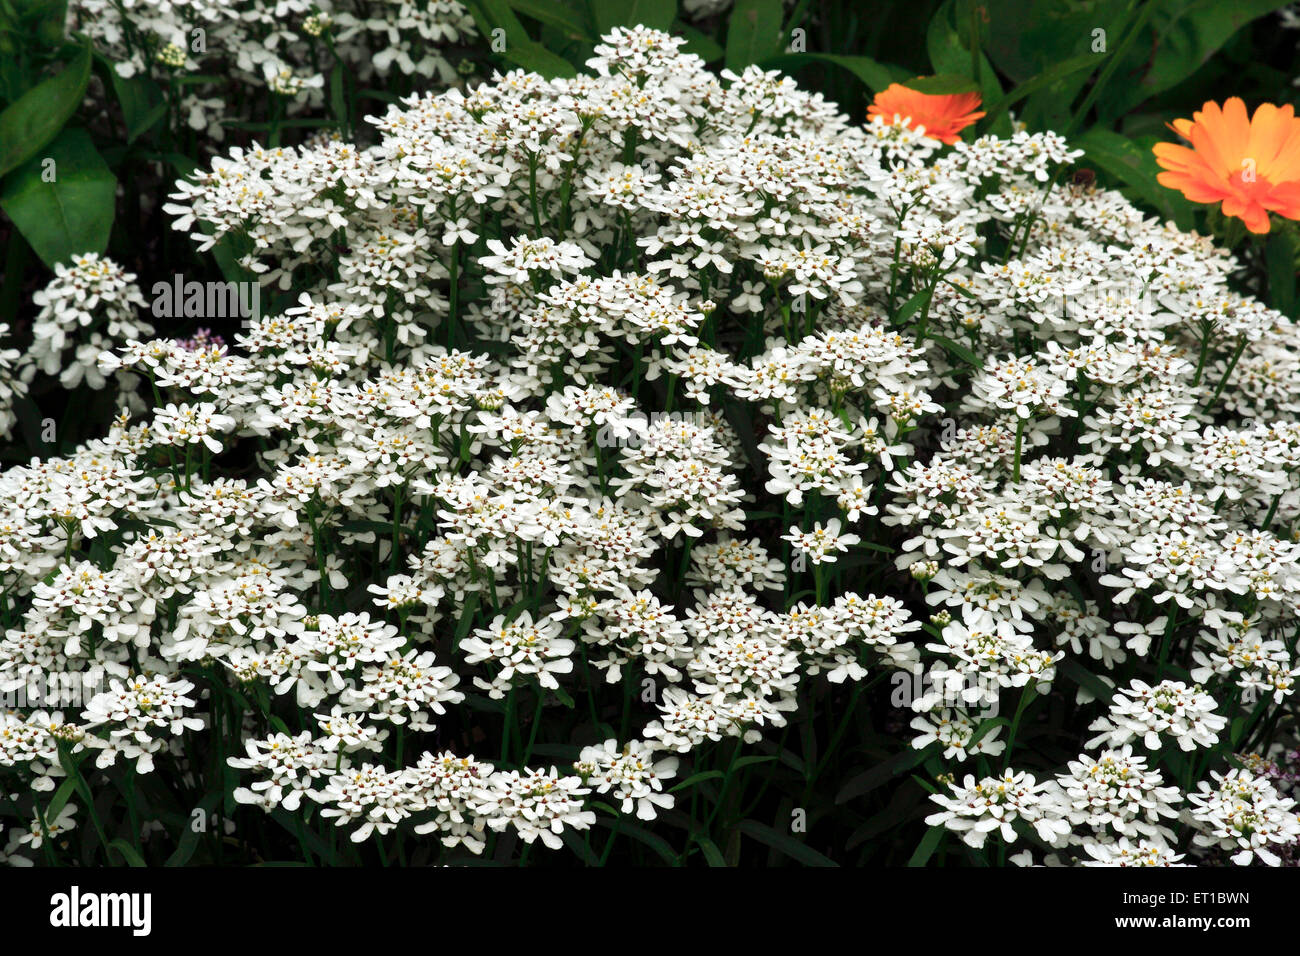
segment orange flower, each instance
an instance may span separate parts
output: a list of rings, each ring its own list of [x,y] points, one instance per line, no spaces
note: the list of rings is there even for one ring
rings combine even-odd
[[[1169,126],[1191,144],[1190,148],[1172,143],[1156,144],[1153,148],[1158,164],[1165,170],[1156,177],[1162,185],[1181,191],[1190,201],[1201,203],[1221,202],[1223,215],[1241,218],[1253,233],[1268,233],[1270,210],[1290,219],[1300,219],[1300,122],[1292,106],[1260,105],[1251,119],[1241,98],[1229,98],[1222,106],[1208,101],[1190,120],[1177,119]]]
[[[896,116],[902,118],[904,125],[910,128],[923,127],[924,135],[947,144],[955,143],[961,130],[985,115],[984,111],[977,111],[982,99],[978,93],[940,95],[920,93],[895,82],[875,96],[867,111],[868,120],[880,115],[887,124],[892,124]]]

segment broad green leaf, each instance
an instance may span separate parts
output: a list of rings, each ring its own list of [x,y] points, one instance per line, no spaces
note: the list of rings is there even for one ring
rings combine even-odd
[[[990,119],[1024,99],[1055,83],[1079,73],[1096,69],[1104,61],[1100,54],[1086,53],[1068,59],[1051,67],[1029,80],[1019,85],[997,101],[985,107],[987,113]]]
[[[1148,0],[1152,7],[1149,21],[1119,67],[1120,75],[1135,74],[1140,77],[1136,82],[1112,83],[1103,97],[1102,116],[1120,116],[1144,100],[1174,87],[1197,71],[1238,31],[1255,19],[1273,12],[1288,4],[1277,0]]]
[[[973,79],[963,74],[940,74],[933,76],[917,77],[905,81],[903,85],[919,92],[932,95],[947,95],[974,92],[979,90]]]
[[[84,130],[70,129],[63,132],[38,155],[7,176],[0,194],[0,205],[41,259],[51,267],[76,255],[89,252],[103,253],[107,247],[115,212],[116,180]],[[52,182],[45,181],[47,172],[54,177]]]
[[[458,648],[469,632],[473,623],[480,599],[478,593],[471,593],[460,609],[460,615],[453,638],[453,647]]]
[[[969,86],[959,85],[955,88],[927,88],[907,83],[910,88],[929,93],[979,92],[984,103],[1001,101],[1003,91],[995,70],[982,48],[987,8],[982,5],[974,7],[968,2],[956,3],[948,0],[932,16],[926,30],[926,48],[933,70],[940,76],[965,77],[972,81]],[[1008,117],[992,114],[984,123],[984,128],[1008,137],[1012,132]]]
[[[785,41],[782,30],[783,9],[781,0],[738,0],[728,22],[725,59],[726,67],[738,73],[751,64],[761,63],[777,55],[784,49]]]
[[[577,71],[569,61],[551,52],[533,40],[515,15],[507,0],[472,0],[466,4],[481,33],[494,44],[496,37],[493,31],[502,30],[504,35],[504,49],[498,54],[515,65],[548,78],[575,75]]]
[[[781,69],[790,72],[812,63],[823,62],[835,65],[853,74],[872,92],[880,92],[893,83],[901,83],[909,79],[911,72],[895,65],[881,63],[864,56],[845,56],[816,53],[783,54],[763,62],[765,68]]]
[[[724,57],[724,51],[721,45],[712,38],[701,31],[686,24],[679,24],[675,29],[676,33],[687,41],[680,49],[683,53],[697,55],[708,64],[714,62]]]
[[[1269,301],[1272,307],[1292,318],[1297,317],[1297,234],[1294,226],[1289,224],[1274,229],[1266,244],[1266,261],[1268,272]]]
[[[926,32],[926,46],[931,65],[936,74],[948,74],[972,76],[972,63],[969,48],[955,30],[952,21],[953,5],[950,0],[940,6],[931,19]]]
[[[576,68],[566,60],[550,52],[539,44],[530,43],[528,44],[510,44],[502,55],[513,64],[528,71],[537,73],[547,78],[570,77],[576,74]]]
[[[915,294],[899,307],[893,321],[897,325],[901,325],[907,322],[915,314],[922,310],[929,301],[933,293],[931,289],[926,288]]]
[[[127,135],[127,142],[131,143],[166,114],[167,106],[161,90],[155,82],[146,75],[140,74],[130,77],[123,77],[117,71],[113,61],[96,52],[93,57],[101,75],[111,87],[122,113]]]
[[[589,41],[595,38],[589,25],[578,11],[557,0],[509,0],[510,7],[521,14],[562,31],[568,38]]]
[[[1126,12],[1131,0],[1073,0],[1069,3],[1045,3],[1041,0],[983,0],[989,19],[983,26],[984,47],[996,68],[1016,83],[1024,83],[1053,67],[1104,43],[1108,51],[1119,43]]]
[[[52,141],[81,104],[89,81],[92,48],[87,44],[72,62],[58,74],[45,80],[26,92],[0,114],[0,176],[5,175],[36,155]]]
[[[604,35],[615,27],[627,27],[640,25],[664,31],[670,28],[676,16],[677,10],[676,0],[591,0],[591,9],[598,33]]]

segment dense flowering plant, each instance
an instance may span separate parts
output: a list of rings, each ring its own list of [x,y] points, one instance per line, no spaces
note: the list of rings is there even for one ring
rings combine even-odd
[[[68,5],[68,28],[94,42],[121,81],[155,77],[166,91],[166,107],[178,124],[211,141],[226,138],[226,124],[244,120],[256,105],[272,104],[271,121],[293,114],[319,113],[331,93],[329,83],[339,70],[363,82],[381,84],[391,75],[420,75],[426,84],[448,85],[458,79],[458,65],[444,54],[444,48],[477,35],[471,16],[457,0],[274,0],[73,0]],[[233,95],[221,87],[233,82],[238,92]]]
[[[104,259],[74,263],[41,295],[40,345],[30,357],[0,351],[0,368],[42,365],[87,326],[106,351],[63,372],[115,380],[127,408],[104,438],[0,474],[0,690],[13,692],[58,672],[95,685],[76,707],[31,702],[0,714],[0,785],[13,826],[5,853],[13,864],[84,854],[193,854],[189,815],[215,813],[212,854],[262,859],[261,813],[307,861],[352,862],[369,845],[385,860],[552,857],[601,864],[630,837],[668,861],[734,861],[748,838],[808,860],[819,821],[790,822],[832,778],[911,769],[931,793],[910,817],[921,841],[914,858],[1081,865],[1275,864],[1293,858],[1300,825],[1284,755],[1296,746],[1293,701],[1300,608],[1300,353],[1291,321],[1232,288],[1235,260],[1206,238],[1145,217],[1122,197],[1067,174],[1079,154],[1055,133],[937,140],[891,105],[861,125],[775,71],[711,72],[668,34],[640,27],[607,34],[582,76],[551,80],[517,70],[469,90],[413,97],[374,118],[375,146],[322,137],[296,148],[236,148],[178,186],[166,210],[202,248],[236,236],[274,306],[232,340],[160,338],[138,318],[138,281]],[[894,703],[894,752],[836,751],[884,695]],[[130,812],[110,821],[97,794],[120,788]]]

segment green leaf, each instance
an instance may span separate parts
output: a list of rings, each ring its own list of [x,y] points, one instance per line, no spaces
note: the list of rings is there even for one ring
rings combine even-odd
[[[896,325],[904,324],[928,303],[932,295],[932,289],[926,288],[910,297],[898,310],[893,320]]]
[[[667,863],[671,866],[677,866],[679,862],[677,855],[670,845],[661,837],[623,816],[612,821],[603,819],[597,822],[601,825],[631,837],[649,847]]]
[[[1016,87],[993,104],[985,107],[988,118],[985,122],[991,122],[996,115],[1035,93],[1075,74],[1096,69],[1102,64],[1104,58],[1101,54],[1085,53],[1068,59],[1051,67]]]
[[[51,267],[76,255],[89,252],[101,253],[106,250],[115,212],[116,180],[84,130],[70,129],[63,132],[38,155],[6,177],[0,196],[0,205],[44,263]],[[43,181],[48,168],[53,177],[53,182]],[[45,160],[53,160],[53,166],[47,166]]]
[[[952,281],[946,277],[942,279],[943,283],[951,287],[961,295],[974,300],[979,301],[979,297],[974,292],[962,285]]]
[[[724,57],[724,48],[711,37],[699,30],[686,24],[680,24],[674,29],[676,33],[687,41],[680,49],[684,53],[699,56],[705,63],[712,63]]]
[[[955,358],[977,369],[982,368],[982,363],[979,357],[969,348],[944,336],[930,335],[929,337]]]
[[[550,52],[538,44],[531,43],[527,44],[509,45],[502,55],[513,64],[525,70],[539,74],[549,79],[575,76],[577,71],[574,66],[561,57]]]
[[[677,8],[676,0],[591,0],[591,9],[598,33],[603,36],[615,27],[630,27],[638,24],[667,32],[676,18]]]
[[[704,856],[710,867],[726,867],[727,864],[723,855],[715,843],[707,837],[696,833],[692,838],[701,848]]]
[[[129,144],[155,125],[167,113],[167,106],[160,88],[146,75],[123,77],[118,73],[111,61],[97,55],[103,71],[109,78],[115,95],[122,112]]]
[[[454,636],[454,641],[457,646],[467,634],[472,625],[480,599],[478,593],[472,593],[460,609],[460,615]]]
[[[331,111],[336,121],[341,125],[347,125],[349,114],[349,110],[345,94],[345,81],[342,61],[339,61],[331,71],[329,100]]]
[[[835,797],[835,803],[841,804],[860,796],[864,795],[898,775],[909,770],[924,760],[924,751],[908,749],[856,776],[843,785]]]
[[[569,38],[589,42],[595,39],[589,26],[579,12],[556,0],[509,0],[509,4],[514,10],[539,22],[557,28]]]
[[[781,0],[737,0],[728,23],[726,43],[725,63],[728,68],[738,73],[751,64],[759,64],[779,54],[785,46],[785,40],[782,30],[783,9]]]
[[[186,816],[183,821],[181,835],[176,848],[164,863],[164,867],[183,867],[190,861],[200,841],[203,833],[194,829],[192,816]],[[201,800],[197,808],[203,812],[205,822],[221,800],[221,793],[210,793]]]
[[[1230,746],[1235,749],[1241,741],[1247,722],[1245,716],[1240,716],[1232,721],[1230,728]]]
[[[26,92],[0,114],[0,176],[7,174],[35,156],[52,141],[75,112],[84,97],[89,80],[91,63],[91,47],[87,43],[71,64],[55,76],[45,80]]]
[[[866,821],[849,835],[845,842],[846,849],[850,849],[907,824],[915,819],[923,818],[929,811],[930,805],[928,801],[905,781],[895,792],[888,805],[882,810],[874,812]],[[912,780],[918,779],[913,775]]]
[[[1058,664],[1058,668],[1062,674],[1079,686],[1085,689],[1096,701],[1104,703],[1112,697],[1115,690],[1099,677],[1081,664],[1076,660],[1067,657]]]
[[[506,0],[472,0],[466,4],[480,31],[485,37],[492,37],[493,31],[499,29],[504,31],[505,46],[499,55],[515,65],[548,78],[574,76],[577,72],[573,64],[534,41],[515,15]]]
[[[1097,36],[1094,31],[1103,29],[1108,51],[1121,41],[1122,28],[1127,25],[1125,14],[1132,0],[1072,0],[1068,3],[1045,3],[1041,0],[999,0],[991,5],[984,47],[995,66],[1015,83],[1024,83],[1048,69],[1073,57],[1091,50]]]
[[[942,826],[932,826],[927,832],[908,861],[907,867],[923,867],[938,847],[944,836],[946,829]]]
[[[681,791],[706,780],[719,778],[723,777],[723,773],[718,770],[707,770],[692,775],[671,788],[668,792],[673,793]]]
[[[943,765],[936,758],[934,751],[938,749],[933,743],[925,748],[930,755],[926,761],[926,769],[937,776],[942,770]],[[929,781],[917,774],[913,773],[908,777],[929,794],[938,793],[938,789]]]
[[[846,56],[816,53],[784,54],[764,61],[761,66],[768,69],[780,69],[790,72],[812,63],[823,62],[835,65],[853,74],[872,92],[880,92],[893,83],[901,83],[909,79],[911,72],[903,68],[890,64],[884,64],[864,56]]]
[[[75,778],[66,778],[56,791],[50,802],[44,810],[44,815],[47,822],[54,821],[66,805],[68,801],[77,788]]]
[[[315,854],[324,865],[339,865],[340,851],[331,849],[330,845],[311,827],[302,827],[302,818],[283,809],[275,809],[270,818],[295,839],[303,839],[311,852]],[[273,863],[269,863],[265,865],[280,865]]]
[[[837,863],[803,843],[792,835],[781,832],[771,827],[753,820],[745,820],[740,823],[738,828],[742,833],[804,865],[819,867],[838,867]]]
[[[982,49],[984,26],[989,14],[984,5],[973,9],[968,1],[958,4],[948,0],[931,17],[926,30],[926,49],[933,71],[940,76],[964,77],[972,82],[964,88],[952,82],[942,85],[935,83],[928,89],[907,83],[909,87],[928,93],[979,92],[984,103],[995,102],[1002,98],[1002,88],[994,68]],[[1004,115],[994,115],[984,121],[984,129],[1005,136],[1011,136],[1010,120]]]
[[[137,851],[124,839],[120,838],[113,840],[108,844],[109,848],[117,850],[132,868],[141,868],[146,867],[146,863]]]
[[[1253,20],[1271,13],[1286,5],[1278,0],[1234,0],[1230,3],[1219,0],[1148,0],[1151,10],[1149,20],[1120,64],[1118,75],[1133,75],[1137,81],[1111,84],[1103,98],[1102,117],[1116,117],[1128,112],[1141,102],[1176,86],[1196,72],[1235,34]]]
[[[934,76],[916,77],[906,81],[902,84],[912,90],[931,95],[948,95],[973,92],[978,92],[979,88],[972,79],[965,75],[955,74],[940,74]]]
[[[927,27],[926,34],[927,53],[932,67],[937,74],[951,74],[971,77],[971,59],[969,49],[955,30],[952,23],[952,2],[944,2],[932,17]]]
[[[1289,317],[1297,318],[1297,293],[1296,289],[1297,267],[1297,235],[1294,227],[1288,224],[1280,228],[1276,228],[1269,237],[1266,246],[1269,298],[1271,306]]]

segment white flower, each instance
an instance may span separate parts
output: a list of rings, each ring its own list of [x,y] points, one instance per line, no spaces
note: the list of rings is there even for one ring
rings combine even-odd
[[[797,552],[806,556],[813,564],[832,563],[836,561],[836,553],[848,552],[853,546],[862,540],[858,535],[850,533],[841,533],[841,521],[837,518],[832,518],[824,525],[820,522],[815,522],[812,530],[805,532],[796,525],[791,527],[788,534],[783,536],[783,540],[789,541]]]
[[[658,809],[671,809],[675,797],[663,792],[664,781],[675,775],[678,762],[676,757],[664,757],[642,741],[632,741],[620,748],[612,737],[599,745],[584,748],[574,767],[576,771],[596,793],[609,794],[619,801],[622,812],[629,813],[635,808],[636,816],[643,820],[654,820]]]
[[[1184,751],[1213,746],[1227,722],[1227,718],[1214,713],[1217,703],[1198,686],[1190,688],[1182,682],[1166,680],[1153,687],[1135,678],[1128,688],[1124,688],[1111,700],[1110,714],[1091,723],[1088,730],[1103,731],[1084,746],[1092,747],[1103,741],[1115,748],[1139,737],[1148,750],[1157,751],[1162,745],[1161,735],[1168,735]]]
[[[1190,820],[1199,830],[1193,841],[1196,846],[1219,847],[1232,853],[1231,860],[1237,865],[1247,865],[1256,857],[1268,865],[1277,866],[1282,862],[1275,849],[1300,839],[1300,820],[1295,801],[1280,794],[1269,781],[1245,769],[1234,769],[1223,774],[1211,772],[1214,782],[1200,781],[1197,792],[1188,794]]]
[[[964,842],[977,849],[983,847],[989,834],[996,831],[1006,843],[1015,842],[1017,835],[1014,823],[1022,820],[1033,827],[1041,840],[1054,844],[1062,840],[1071,829],[1062,817],[1054,784],[1050,781],[1038,783],[1032,775],[1007,769],[1001,776],[989,777],[977,782],[974,776],[968,774],[960,786],[954,784],[951,795],[936,793],[929,798],[942,807],[943,811],[926,816],[927,826],[941,825],[959,834]]]

